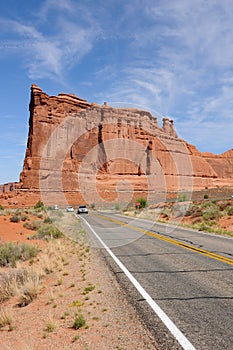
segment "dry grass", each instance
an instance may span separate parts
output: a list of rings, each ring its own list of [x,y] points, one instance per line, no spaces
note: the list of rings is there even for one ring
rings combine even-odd
[[[45,327],[44,331],[49,332],[47,333],[53,332],[55,331],[57,327],[57,323],[54,317],[55,316],[52,316],[51,312],[50,314],[48,320]]]
[[[36,299],[40,292],[41,288],[41,281],[46,275],[62,269],[63,265],[62,258],[63,260],[64,248],[59,244],[54,242],[49,244],[47,248],[45,248],[44,252],[41,252],[37,260],[32,263],[32,266],[22,267],[13,269],[9,269],[4,272],[0,273],[0,303],[1,303],[9,299],[13,296],[18,295],[19,297],[19,306],[26,306],[35,299]]]
[[[17,262],[16,268],[4,267],[0,271],[0,327],[6,327],[0,334],[0,342],[5,350],[10,349],[26,350],[35,349],[92,349],[91,344],[100,344],[100,349],[118,348],[119,343],[118,334],[122,332],[118,328],[125,316],[118,308],[119,300],[115,301],[115,308],[112,316],[108,310],[112,308],[113,300],[108,289],[112,287],[112,283],[108,281],[98,262],[94,261],[90,263],[91,256],[84,230],[80,226],[75,217],[67,213],[56,218],[68,233],[70,240],[66,238],[44,242],[38,255],[30,260]],[[110,335],[105,325],[110,324],[113,317],[113,323],[116,328]],[[127,350],[133,348],[129,346],[129,336],[125,341]],[[142,345],[137,348],[150,348],[147,341],[146,347]],[[110,292],[116,297],[116,289]],[[104,282],[104,287],[100,287],[100,282]],[[24,308],[15,307],[29,305]],[[27,209],[26,215],[31,214]],[[13,317],[10,310],[14,310]],[[131,325],[129,329],[136,329]]]
[[[13,318],[12,311],[8,308],[6,308],[0,307],[0,328],[7,326],[9,326],[9,330],[11,330]]]
[[[16,295],[19,289],[28,281],[30,273],[28,269],[12,269],[10,270],[5,272],[0,275],[0,303],[1,303]]]
[[[28,260],[34,257],[38,254],[39,250],[37,246],[35,245],[24,243],[16,243],[8,242],[1,245],[0,246],[0,266],[10,266],[15,267],[18,260],[24,260],[22,261]]]
[[[33,300],[37,298],[41,290],[41,283],[39,278],[38,275],[31,275],[27,282],[24,284],[22,289],[20,290],[19,301],[18,305],[22,307],[27,305],[31,303]]]

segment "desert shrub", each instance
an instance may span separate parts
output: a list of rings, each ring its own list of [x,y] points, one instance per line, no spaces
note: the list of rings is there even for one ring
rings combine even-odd
[[[6,273],[2,273],[0,276],[0,303],[1,303],[6,300],[7,300],[13,296],[15,294],[16,288],[15,276],[12,276],[12,274]]]
[[[209,198],[208,194],[204,194],[204,199],[208,199]]]
[[[115,203],[115,210],[120,210],[120,206],[119,203]]]
[[[74,323],[73,324],[73,328],[77,330],[86,325],[86,322],[84,316],[81,314],[77,314],[75,317]]]
[[[4,210],[4,208],[1,204],[0,206],[0,210]]]
[[[61,238],[63,236],[62,232],[53,225],[49,224],[43,224],[37,231],[35,235],[32,236],[33,239],[40,239],[44,240],[55,239]]]
[[[9,331],[10,329],[10,327],[12,323],[12,314],[10,310],[11,309],[0,307],[0,328],[7,326],[9,326]]]
[[[11,269],[7,271],[0,274],[0,303],[1,303],[6,300],[15,295],[18,288],[22,286],[28,279],[28,275],[29,275],[28,271],[25,269]]]
[[[34,209],[44,209],[45,207],[44,208],[44,203],[40,200],[35,204]]]
[[[200,206],[202,208],[206,208],[214,206],[213,205],[213,203],[212,202],[208,200],[208,201],[203,202]]]
[[[23,307],[29,304],[38,297],[41,288],[40,283],[39,277],[36,275],[31,275],[27,282],[24,284],[20,292],[19,303],[17,304],[21,307]]]
[[[207,224],[203,222],[199,224],[199,226],[198,224],[196,228],[200,231],[208,232],[212,232],[211,226],[210,226]]]
[[[193,225],[193,228],[198,230],[200,231],[209,232],[213,232],[219,234],[229,234],[229,231],[220,228],[214,227],[211,225],[209,225],[209,222],[201,222],[203,223]]]
[[[84,295],[85,295],[94,290],[95,288],[95,286],[94,285],[90,285],[84,289],[83,294]]]
[[[91,203],[90,207],[92,208],[90,209],[95,209],[95,203]]]
[[[39,220],[33,220],[29,222],[25,222],[23,226],[28,229],[35,231],[39,229],[41,225],[41,221]]]
[[[46,217],[43,222],[46,224],[47,222],[47,224],[51,224],[53,221],[50,217]]]
[[[34,207],[35,211],[40,212],[40,211],[44,211],[45,209],[44,203],[40,200],[34,205]]]
[[[211,206],[207,208],[202,211],[202,216],[204,220],[211,220],[218,219],[222,216],[220,211],[218,207],[219,206]]]
[[[52,332],[54,332],[57,326],[54,320],[51,319],[46,325],[46,328],[44,330],[49,333]]]
[[[145,208],[147,205],[147,199],[143,197],[138,198],[136,199],[136,203],[140,203],[139,209],[140,208]]]
[[[32,300],[36,297],[39,286],[37,289],[36,287],[39,283],[39,277],[37,273],[25,268],[21,269],[16,269],[14,268],[0,274],[0,303],[4,302],[20,292],[20,295],[25,294],[27,295],[30,294],[29,298]]]
[[[26,215],[24,215],[21,217],[21,221],[24,221],[28,220],[28,216]]]
[[[182,193],[181,192],[178,196],[178,202],[184,202],[188,200],[187,195],[188,194]]]
[[[16,215],[18,214],[13,214],[13,216],[11,216],[10,221],[13,222],[18,223],[20,220],[20,216]]]
[[[233,206],[229,206],[226,210],[228,216],[229,215],[233,215]]]
[[[17,260],[26,260],[30,259],[34,257],[38,254],[39,250],[37,246],[25,243],[17,244],[10,242],[8,243],[4,243],[4,244],[0,246],[0,266],[15,266]]]

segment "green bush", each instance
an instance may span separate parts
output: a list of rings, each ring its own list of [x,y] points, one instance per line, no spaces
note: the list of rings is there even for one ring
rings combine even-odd
[[[202,211],[202,216],[204,220],[211,220],[218,219],[222,216],[220,211],[218,207],[219,206],[212,206],[207,208]]]
[[[57,239],[63,237],[63,236],[62,232],[53,225],[49,224],[44,224],[37,230],[36,234],[31,237],[33,239],[43,239],[41,240]]]
[[[77,330],[86,325],[86,322],[84,316],[81,314],[79,314],[75,316],[75,319],[73,324],[73,328]]]
[[[45,209],[44,204],[40,199],[35,205],[34,208],[36,210],[44,210]]]
[[[206,201],[201,204],[201,208],[204,208],[213,207],[213,203],[210,201]]]
[[[46,224],[47,223],[51,224],[53,221],[50,217],[46,217],[43,222]]]
[[[0,210],[4,210],[4,208],[1,204],[0,206]]]
[[[34,257],[38,254],[39,250],[37,246],[25,243],[18,244],[10,242],[8,243],[4,243],[4,244],[0,246],[0,266],[11,266],[15,267],[17,259],[18,260],[26,260],[30,259]]]
[[[136,199],[136,203],[140,203],[139,209],[140,208],[145,208],[147,205],[147,199],[143,197],[138,198]]]
[[[233,206],[229,206],[226,210],[228,216],[229,215],[233,215]]]
[[[41,225],[41,221],[39,220],[33,220],[30,222],[25,222],[23,226],[28,229],[35,231],[38,230]]]
[[[184,193],[180,193],[178,197],[178,202],[184,202],[188,200],[187,195]]]
[[[208,194],[204,194],[204,199],[208,199],[209,198]]]
[[[119,203],[116,203],[115,206],[115,210],[120,210],[120,206]]]
[[[203,222],[194,226],[196,226],[197,227],[194,227],[200,231],[208,232],[212,232],[213,231],[211,227],[212,226],[210,226],[207,224]]]
[[[13,215],[10,219],[11,222],[15,222],[16,223],[20,221],[20,217],[16,214],[13,214]]]
[[[21,217],[21,221],[24,221],[28,220],[28,216],[26,215],[24,215]]]

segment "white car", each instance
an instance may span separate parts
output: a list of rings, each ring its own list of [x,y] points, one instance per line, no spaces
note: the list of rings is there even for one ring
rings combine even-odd
[[[72,206],[68,206],[66,209],[67,212],[74,212],[74,208]]]
[[[86,206],[87,205],[81,205],[78,207],[77,214],[79,214],[83,213],[88,214],[88,210]]]

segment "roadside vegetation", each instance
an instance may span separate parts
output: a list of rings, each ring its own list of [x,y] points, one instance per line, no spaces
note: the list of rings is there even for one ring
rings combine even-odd
[[[96,303],[92,296],[101,294],[101,290],[87,279],[87,265],[90,260],[90,248],[86,238],[86,235],[79,222],[73,213],[65,213],[60,210],[52,211],[49,217],[42,202],[38,202],[33,208],[25,209],[0,209],[3,219],[16,225],[22,221],[24,228],[32,233],[26,237],[28,242],[0,242],[0,329],[15,332],[21,324],[20,310],[37,301],[39,299],[43,300],[44,308],[47,309],[44,323],[38,331],[40,338],[45,339],[55,332],[73,329],[73,334],[69,344],[82,341],[78,333],[81,328],[88,330],[90,322],[96,322],[100,319],[95,315]],[[64,237],[62,231],[65,231],[68,237]],[[92,313],[89,308],[93,309]]]
[[[187,196],[184,194],[180,194],[176,203],[161,203],[150,205],[146,204],[144,207],[139,200],[140,199],[135,200],[135,207],[127,208],[124,212],[125,215],[134,216],[166,223],[168,222],[195,229],[200,231],[211,232],[219,234],[224,234],[233,236],[233,200],[210,200],[207,195],[202,201],[191,202],[193,201],[187,201]]]

